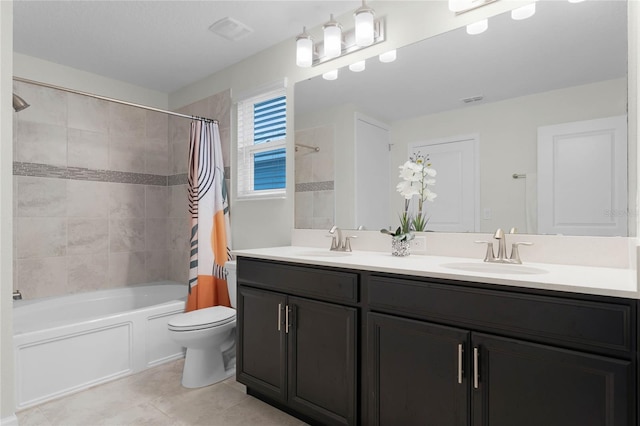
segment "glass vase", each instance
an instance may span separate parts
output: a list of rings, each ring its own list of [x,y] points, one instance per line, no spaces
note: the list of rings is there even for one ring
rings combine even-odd
[[[392,256],[406,256],[410,255],[410,241],[406,240],[398,240],[394,238],[392,240]]]

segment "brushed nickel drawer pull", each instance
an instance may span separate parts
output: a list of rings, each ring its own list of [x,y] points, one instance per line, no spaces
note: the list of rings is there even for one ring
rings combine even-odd
[[[281,317],[282,305],[280,302],[278,305],[278,321],[277,330],[280,331],[281,331]]]
[[[285,333],[288,334],[289,332],[289,315],[290,309],[288,305],[286,306],[285,307]]]
[[[477,389],[479,388],[479,350],[476,346],[474,349],[474,358],[473,362],[474,366],[474,380],[473,378],[474,384],[474,388]]]
[[[463,352],[464,352],[462,343],[458,344],[458,383],[461,384],[463,383]]]

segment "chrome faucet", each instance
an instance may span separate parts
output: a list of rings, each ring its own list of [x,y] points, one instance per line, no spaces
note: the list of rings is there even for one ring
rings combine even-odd
[[[484,260],[485,262],[494,263],[522,264],[519,253],[518,246],[523,245],[530,246],[534,244],[530,242],[516,242],[512,243],[511,254],[507,258],[506,239],[503,229],[498,228],[494,234],[493,238],[498,240],[498,251],[497,255],[494,253],[493,242],[489,241],[476,241],[476,243],[487,243],[487,249]],[[517,228],[511,228],[509,234],[517,234]]]
[[[350,252],[352,251],[351,244],[351,239],[358,238],[355,236],[349,236],[345,237],[344,242],[340,228],[334,225],[329,231],[332,236],[332,241],[330,249],[332,251],[339,251]]]
[[[13,293],[13,300],[22,300],[22,296],[20,290],[14,290]]]

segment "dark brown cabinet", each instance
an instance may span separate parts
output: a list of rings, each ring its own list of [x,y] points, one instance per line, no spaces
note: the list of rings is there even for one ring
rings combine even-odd
[[[510,339],[381,314],[370,313],[368,317],[369,391],[369,425],[384,425],[493,426],[582,426],[631,425],[629,397],[633,392],[631,385],[631,362]]]
[[[238,265],[238,380],[248,386],[248,392],[317,425],[547,426],[638,426],[639,345],[638,300],[585,295],[448,280],[240,258]]]
[[[358,345],[358,308],[252,287],[240,284],[238,288],[238,343],[237,380],[246,385],[250,393],[294,412],[307,420],[328,425],[358,425],[357,397]]]

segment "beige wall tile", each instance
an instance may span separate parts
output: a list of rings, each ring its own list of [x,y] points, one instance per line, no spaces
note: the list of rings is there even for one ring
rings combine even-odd
[[[67,214],[67,205],[66,201],[67,191],[67,181],[62,179],[33,177],[15,176],[15,180],[17,187],[14,194],[16,210],[15,215],[18,217],[65,217]]]
[[[71,128],[104,134],[108,134],[109,130],[109,102],[81,95],[73,94],[68,94],[68,127]]]
[[[145,250],[145,219],[111,219],[109,227],[109,248],[111,253],[122,252],[136,252]]]
[[[66,257],[45,257],[34,259],[17,259],[18,277],[18,282],[16,287],[21,291],[24,299],[29,299],[56,296],[67,294],[67,261]]]
[[[66,256],[67,230],[67,218],[17,218],[17,228],[16,255],[18,259],[62,256]]]
[[[108,159],[109,153],[109,138],[107,134],[83,130],[73,129],[68,129],[67,160],[68,167],[78,167],[101,170],[107,170],[109,163]]]
[[[170,190],[169,187],[155,186],[145,186],[145,218],[167,218],[169,213],[169,194]]]
[[[119,287],[129,285],[144,283],[146,279],[146,271],[145,262],[146,256],[144,251],[137,252],[121,253],[110,253],[109,258],[108,287]]]
[[[109,210],[110,218],[141,218],[145,217],[145,186],[141,185],[129,184],[109,183]]]
[[[109,185],[114,185],[104,182],[81,181],[75,180],[67,180],[67,212],[69,217],[108,217],[109,213]]]
[[[103,289],[107,285],[109,255],[105,252],[100,254],[80,255],[75,255],[67,256],[68,278],[67,287],[69,292],[73,293]]]
[[[19,121],[17,131],[18,137],[14,160],[21,162],[28,162],[61,166],[67,166],[67,131],[66,127],[62,126],[32,122],[27,122]]]
[[[92,219],[94,218],[68,218],[68,236],[67,255],[94,254],[104,254],[108,252],[109,244],[109,220],[105,218]]]

